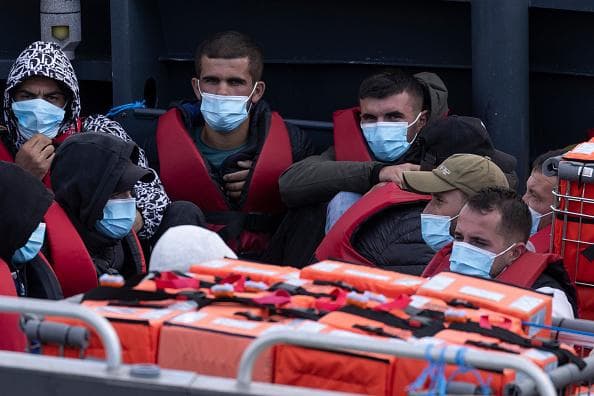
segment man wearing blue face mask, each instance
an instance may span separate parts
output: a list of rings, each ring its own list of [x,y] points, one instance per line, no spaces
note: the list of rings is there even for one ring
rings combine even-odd
[[[57,299],[62,298],[62,292],[54,273],[42,252],[44,244],[46,226],[43,217],[53,200],[53,195],[44,187],[42,183],[16,165],[0,161],[0,215],[2,219],[0,223],[0,265],[7,265],[12,273],[17,292],[22,296]]]
[[[499,187],[490,187],[482,190],[470,198],[459,214],[455,229],[453,245],[449,257],[442,255],[440,260],[430,263],[423,276],[431,276],[443,271],[450,271],[499,281],[521,287],[531,288],[537,291],[553,294],[553,316],[558,317],[573,318],[576,313],[576,295],[560,257],[552,254],[543,254],[528,252],[526,248],[531,226],[531,216],[527,205],[510,189]]]
[[[80,236],[95,265],[98,275],[106,273],[128,276],[147,270],[140,247],[133,231],[136,209],[136,199],[131,195],[132,188],[138,181],[149,182],[155,177],[152,172],[133,164],[140,153],[136,145],[103,133],[89,133],[71,136],[58,149],[51,168],[51,180],[56,200],[66,213]]]
[[[96,131],[112,135],[126,141],[132,140],[118,123],[102,115],[81,116],[81,100],[78,80],[71,62],[57,43],[38,41],[31,44],[20,53],[11,68],[6,80],[6,87],[4,92],[2,116],[5,129],[0,130],[0,160],[15,163],[49,185],[48,173],[57,148],[70,135],[91,131]],[[172,206],[155,172],[155,178],[149,183],[140,183],[132,188],[137,198],[137,214],[134,226],[135,230],[143,240],[149,240],[157,234],[164,217]],[[141,149],[136,164],[148,170],[148,163]],[[173,212],[181,210],[176,207]]]
[[[241,257],[256,257],[266,250],[270,236],[275,230],[286,210],[280,199],[277,182],[280,174],[294,162],[301,160],[313,153],[312,145],[304,133],[294,126],[288,124],[262,100],[266,86],[262,79],[263,59],[262,50],[250,37],[238,32],[228,31],[215,34],[200,44],[195,55],[195,77],[190,81],[197,100],[172,109],[160,118],[157,130],[157,144],[160,163],[160,174],[168,192],[174,199],[184,199],[195,203],[204,211],[208,222]]]
[[[547,152],[540,155],[533,161],[531,174],[526,183],[526,192],[521,199],[528,205],[532,218],[531,236],[528,245],[530,250],[540,253],[550,252],[551,235],[552,213],[551,205],[553,205],[554,198],[551,190],[556,188],[558,181],[557,175],[548,176],[543,173],[543,165],[547,159],[563,155],[568,149],[560,149]]]

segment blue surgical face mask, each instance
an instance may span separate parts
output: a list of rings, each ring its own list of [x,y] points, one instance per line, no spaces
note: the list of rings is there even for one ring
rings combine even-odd
[[[465,242],[458,241],[454,241],[452,251],[450,258],[450,271],[460,273],[466,275],[477,276],[489,279],[491,278],[491,270],[495,259],[508,251],[515,246],[515,243],[511,245],[503,251],[497,254],[477,247]]]
[[[531,215],[532,223],[530,234],[531,236],[535,234],[538,230],[538,227],[540,223],[542,217],[544,217],[551,214],[553,212],[552,211],[542,214],[538,212],[530,207],[528,207]]]
[[[36,134],[40,133],[51,139],[57,135],[61,124],[64,118],[65,110],[52,104],[43,99],[38,98],[34,99],[21,101],[14,101],[11,106],[13,112],[18,121],[18,129],[20,134],[25,138],[29,139]]]
[[[127,235],[131,230],[136,217],[136,203],[135,198],[127,198],[123,199],[109,199],[103,211],[103,218],[96,222],[96,229],[104,235],[114,239],[121,239]]]
[[[458,216],[453,217],[428,214],[421,213],[421,230],[423,239],[427,245],[431,247],[435,251],[439,250],[447,244],[454,240],[450,233],[450,229],[451,221],[458,217]]]
[[[32,260],[39,252],[43,244],[45,235],[46,224],[41,222],[33,232],[24,246],[18,249],[14,254],[12,258],[12,262],[19,264],[25,263]]]
[[[416,135],[411,142],[407,142],[407,135],[408,129],[416,123],[420,117],[421,113],[419,113],[414,121],[410,125],[406,122],[387,122],[361,123],[361,127],[364,136],[371,150],[376,158],[383,162],[392,162],[400,158],[409,148]]]
[[[217,132],[225,134],[234,130],[246,120],[248,116],[249,110],[246,105],[255,91],[257,82],[249,96],[232,96],[218,95],[202,92],[198,83],[198,88],[201,95],[201,105],[200,109],[205,121],[211,128]]]

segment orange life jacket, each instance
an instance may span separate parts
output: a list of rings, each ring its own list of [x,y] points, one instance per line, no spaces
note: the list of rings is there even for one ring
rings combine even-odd
[[[447,302],[455,300],[466,301],[480,308],[484,308],[519,318],[523,321],[531,322],[543,325],[550,325],[552,312],[552,297],[544,294],[498,282],[459,274],[451,272],[441,272],[429,279],[418,288],[417,294],[441,299]],[[542,336],[548,335],[548,330],[532,327],[526,330],[529,336],[537,335]]]
[[[314,256],[319,260],[333,259],[345,261],[368,266],[376,266],[370,261],[355,250],[351,243],[353,235],[365,221],[374,215],[384,210],[394,206],[419,202],[428,202],[432,197],[428,195],[421,195],[402,190],[395,183],[389,183],[367,193],[344,213],[330,230],[317,248]]]
[[[199,274],[215,276],[223,278],[233,274],[238,274],[246,276],[255,281],[262,281],[270,285],[276,283],[299,278],[299,270],[295,268],[257,263],[243,260],[225,259],[212,260],[191,266],[190,272]]]
[[[334,282],[339,286],[338,282],[343,282],[361,291],[368,291],[382,294],[388,297],[397,297],[402,294],[414,294],[418,287],[423,282],[422,278],[412,275],[402,274],[395,272],[382,270],[375,268],[329,260],[327,260],[302,268],[300,276],[304,279]]]
[[[157,145],[160,164],[160,175],[167,192],[174,200],[187,200],[193,202],[203,210],[214,229],[218,231],[227,227],[235,220],[242,219],[242,232],[237,241],[235,236],[227,241],[233,249],[242,252],[262,252],[267,244],[266,234],[275,230],[258,231],[258,229],[250,230],[250,223],[264,219],[268,215],[278,215],[286,210],[280,198],[278,179],[283,171],[293,163],[291,144],[287,128],[280,115],[273,112],[270,119],[270,124],[266,140],[248,177],[247,196],[239,211],[235,211],[225,196],[219,184],[212,178],[206,161],[196,146],[185,126],[179,109],[171,109],[159,118],[157,129]]]

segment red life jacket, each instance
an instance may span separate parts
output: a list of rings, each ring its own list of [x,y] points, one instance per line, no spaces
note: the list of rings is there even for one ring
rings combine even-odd
[[[333,131],[335,152],[337,161],[353,161],[362,162],[374,160],[369,151],[368,146],[365,140],[360,127],[360,110],[358,106],[353,108],[335,111],[333,115],[333,121],[334,127]]]
[[[549,265],[562,259],[557,254],[550,254],[534,253],[526,251],[494,279],[498,281],[515,286],[526,288],[531,288],[532,286]],[[441,272],[450,271],[450,259],[453,243],[450,243],[437,252],[436,254],[427,266],[422,274],[423,277],[430,277]]]
[[[0,349],[5,350],[21,352],[25,351],[26,340],[24,335],[20,328],[20,315],[10,313],[0,312],[0,329],[2,329],[2,337],[0,337]],[[0,259],[0,295],[7,296],[17,297],[16,289],[14,283],[10,270],[6,262]]]
[[[49,261],[60,283],[65,298],[79,293],[83,293],[98,286],[96,268],[88,251],[77,231],[64,211],[55,201],[47,211],[44,217],[46,224],[46,238],[49,250]],[[146,272],[146,264],[142,249],[134,231],[121,241],[126,243],[135,265],[135,272]]]
[[[5,146],[4,142],[0,140],[0,161],[3,161],[13,163],[14,159],[12,155],[9,151],[7,147]]]
[[[272,113],[267,137],[248,178],[248,190],[246,199],[238,211],[234,211],[224,194],[220,185],[211,177],[206,161],[196,146],[183,121],[180,110],[172,109],[160,117],[157,128],[157,142],[161,179],[168,194],[175,200],[187,200],[195,203],[204,211],[210,223],[215,225],[212,229],[219,230],[235,219],[254,215],[281,214],[286,210],[280,198],[278,179],[283,171],[293,163],[291,144],[286,125],[278,113]],[[238,246],[236,240],[228,240],[232,248],[246,251],[263,249],[265,242],[254,240],[243,231]]]
[[[550,253],[551,237],[552,226],[550,223],[549,225],[540,230],[530,237],[529,240],[535,248],[535,253]]]
[[[348,262],[370,266],[376,266],[356,251],[351,244],[351,240],[354,233],[367,219],[383,210],[393,206],[408,203],[429,201],[432,197],[428,195],[421,195],[401,190],[395,183],[389,183],[367,193],[341,216],[322,241],[316,250],[315,255],[318,260],[335,259]]]
[[[98,286],[97,273],[91,257],[77,231],[70,221],[67,215],[57,202],[54,202],[47,211],[44,217],[46,224],[46,237],[48,244],[50,260],[52,266],[61,286],[65,298],[79,293],[83,293]]]

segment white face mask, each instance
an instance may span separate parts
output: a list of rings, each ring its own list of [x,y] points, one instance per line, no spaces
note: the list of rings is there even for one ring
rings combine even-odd
[[[417,123],[422,113],[421,111],[412,123],[402,122],[385,122],[363,123],[360,124],[364,136],[371,150],[376,158],[383,162],[393,162],[404,155],[416,138],[416,133],[411,142],[407,140],[408,129]]]
[[[215,131],[223,134],[231,132],[241,125],[248,117],[249,111],[246,104],[254,93],[257,86],[257,82],[254,86],[249,96],[231,96],[211,94],[202,92],[198,80],[198,87],[201,97],[201,105],[200,109],[206,123]]]

